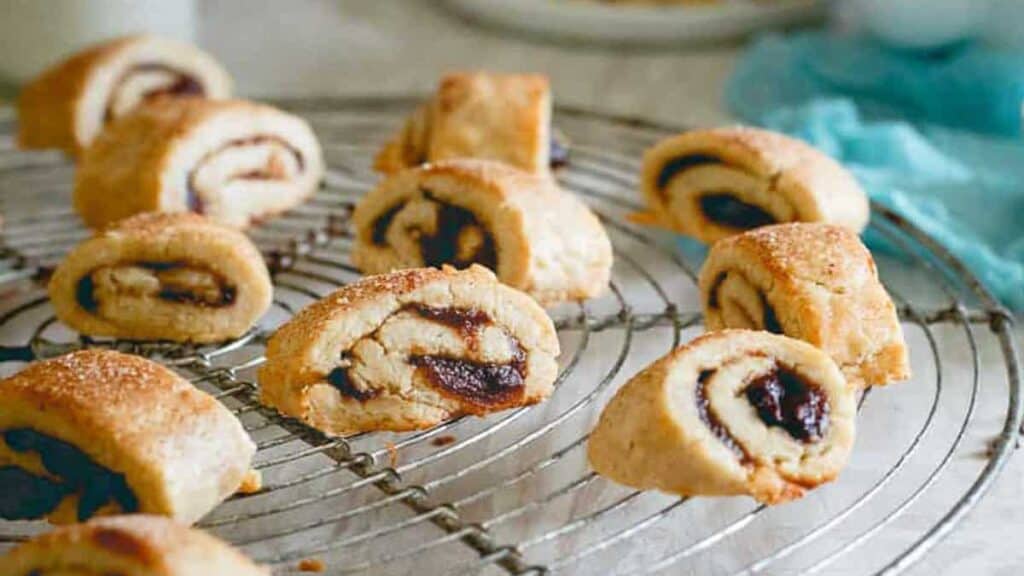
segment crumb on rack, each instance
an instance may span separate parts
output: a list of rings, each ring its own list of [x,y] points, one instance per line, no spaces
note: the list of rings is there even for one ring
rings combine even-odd
[[[314,572],[319,573],[325,571],[326,567],[325,563],[321,560],[317,558],[308,558],[300,561],[298,565],[298,570],[304,572]]]
[[[438,437],[437,437],[432,440],[432,445],[439,447],[450,445],[456,441],[456,438],[452,435],[443,435]]]
[[[390,466],[392,468],[396,468],[398,464],[398,456],[399,456],[397,447],[394,443],[389,441],[384,444],[388,453]]]
[[[245,494],[251,494],[259,492],[262,488],[262,475],[260,471],[255,469],[250,469],[245,475],[237,491],[238,493]]]

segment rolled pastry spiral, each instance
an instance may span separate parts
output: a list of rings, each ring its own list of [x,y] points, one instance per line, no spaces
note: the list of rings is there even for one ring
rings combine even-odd
[[[226,225],[242,228],[299,205],[314,193],[325,171],[320,145],[308,124],[300,118],[265,105],[243,101],[177,100],[156,101],[133,114],[112,123],[83,154],[75,178],[74,206],[87,225],[95,229],[142,211],[197,212]]]
[[[106,124],[128,114],[142,104],[158,98],[179,97],[228,98],[231,91],[231,78],[214,59],[194,46],[150,35],[138,35],[116,39],[92,47],[50,68],[24,88],[19,97],[19,144],[26,148],[60,148],[76,154],[93,141]]]
[[[95,515],[123,513],[150,513],[172,517],[183,523],[193,523],[234,492],[248,472],[255,447],[235,416],[217,401],[170,370],[145,358],[94,348],[31,364],[26,369],[0,382],[0,519],[46,518],[55,523],[81,522]]]
[[[202,531],[190,528],[164,517],[149,515],[127,515],[92,519],[88,522],[65,527],[37,536],[13,549],[0,559],[0,576],[62,575],[67,576],[104,576],[116,574],[139,576],[270,576],[270,569],[255,564],[233,547]]]
[[[644,154],[640,188],[650,212],[643,216],[660,225],[708,243],[760,226],[796,221],[834,223],[858,232],[866,226],[869,218],[869,204],[866,196],[851,174],[831,158],[801,141],[769,131],[745,127],[732,127],[688,132],[662,140]]]
[[[243,335],[270,308],[272,287],[268,271],[259,252],[249,239],[240,232],[211,222],[196,214],[145,213],[118,222],[75,247],[56,269],[49,283],[49,292],[57,317],[70,327],[84,334],[138,340],[164,340],[201,343],[221,341]]]
[[[352,255],[353,263],[365,273],[372,274],[397,269],[448,264],[460,268],[476,263],[491,268],[502,282],[524,291],[543,303],[592,298],[607,290],[612,262],[611,244],[598,218],[580,201],[548,178],[533,175],[497,162],[477,160],[455,160],[424,165],[389,177],[359,202],[353,216],[356,240]]]
[[[413,113],[400,131],[382,149],[375,158],[375,168],[382,173],[392,173],[424,163],[459,158],[474,158],[501,161],[525,171],[544,175],[567,160],[567,149],[553,138],[551,127],[551,94],[548,78],[539,75],[478,72],[451,73],[441,79],[436,95]]]
[[[850,382],[862,387],[909,379],[910,375],[908,354],[895,306],[879,279],[873,257],[854,232],[840,226],[812,223],[796,223],[765,227],[720,241],[711,248],[699,277],[707,329],[736,328],[763,329],[809,342],[832,356]]]
[[[301,311],[270,338],[259,380],[263,402],[326,433],[341,436],[376,430],[409,430],[429,427],[462,414],[482,415],[507,408],[540,402],[550,394],[557,371],[558,340],[552,323],[543,310],[526,295],[499,283],[491,272],[477,265],[462,271],[429,268],[408,270],[370,277],[343,288]]]
[[[649,366],[624,385],[605,408],[588,442],[588,458],[596,472],[626,486],[689,496],[750,495],[762,503],[775,504],[801,497],[807,490],[836,478],[848,459],[855,438],[856,390],[848,385],[830,357],[807,343],[761,331],[729,330],[704,334]]]

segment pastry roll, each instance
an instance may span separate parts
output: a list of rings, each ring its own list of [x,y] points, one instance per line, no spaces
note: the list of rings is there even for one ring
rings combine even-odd
[[[442,78],[436,95],[413,114],[401,130],[378,154],[375,160],[375,169],[388,174],[423,163],[455,158],[477,158],[501,161],[529,172],[546,174],[567,160],[567,149],[551,135],[551,97],[548,79],[540,75],[477,73],[452,73]]]
[[[869,219],[869,204],[866,196],[853,177],[833,159],[801,141],[768,131],[744,127],[732,127],[687,132],[664,140],[645,152],[641,178],[641,190],[650,212],[644,216],[655,223],[707,243],[754,228],[771,224],[797,221],[834,223],[858,232],[864,229]]]
[[[551,320],[529,296],[499,283],[491,272],[477,265],[462,271],[429,268],[408,270],[370,277],[343,288],[301,311],[270,338],[259,376],[261,401],[326,433],[343,436],[366,431],[385,430],[400,431],[430,427],[462,414],[484,415],[499,410],[540,402],[550,394],[557,371],[558,340]]]
[[[49,283],[49,294],[58,319],[83,334],[129,339],[209,343],[242,336],[271,305],[272,287],[268,272],[259,251],[242,232],[215,224],[198,215],[185,213],[178,214],[146,213],[120,221],[77,246],[57,267]]]
[[[497,162],[465,159],[424,165],[389,177],[359,202],[352,216],[357,238],[352,253],[353,263],[368,275],[396,269],[447,264],[460,268],[476,262],[495,271],[502,282],[526,292],[545,303],[588,298],[599,295],[607,288],[612,260],[611,244],[600,222],[588,208],[573,195],[560,189],[552,179],[533,175]]]
[[[802,497],[805,491],[835,478],[846,464],[854,441],[856,408],[855,389],[847,384],[834,362],[827,355],[807,343],[761,331],[728,330],[705,334],[654,363],[624,385],[605,408],[588,442],[588,458],[593,468],[602,475],[627,486],[689,496],[749,495],[763,503],[774,504]]]
[[[255,447],[234,415],[209,395],[197,389],[174,372],[144,358],[95,348],[32,364],[20,372],[0,382],[0,519],[46,518],[60,524],[101,515],[138,512],[164,515],[192,524],[236,490],[247,473]]]
[[[150,515],[128,515],[93,519],[86,523],[63,527],[49,533],[38,536],[12,550],[0,560],[0,576],[101,576],[120,575],[143,576],[270,576],[270,570],[255,564],[231,546],[208,534],[163,517]]]
[[[812,223],[793,223],[754,230],[716,243],[710,251],[699,277],[707,329],[736,328],[763,329],[806,341],[830,354],[850,382],[860,386],[880,385],[909,378],[910,372],[908,356],[900,323],[893,303],[879,280],[872,256],[854,232],[840,226]]]
[[[315,135],[304,120],[271,107],[244,101],[218,101],[192,99],[158,100],[111,124],[83,154],[77,171],[73,199],[77,212],[93,229],[143,211],[196,212],[233,227],[243,227],[296,206],[314,193],[325,171],[321,151]]]
[[[231,90],[231,78],[214,59],[194,46],[148,35],[138,35],[112,40],[85,50],[50,68],[23,89],[18,100],[19,144],[25,148],[59,148],[71,153],[78,153],[93,140],[107,123],[126,115],[141,104],[159,97],[202,97],[214,99],[228,98]]]

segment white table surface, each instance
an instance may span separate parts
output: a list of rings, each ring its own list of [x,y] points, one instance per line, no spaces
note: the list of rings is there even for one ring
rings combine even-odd
[[[455,68],[485,68],[499,70],[544,72],[551,77],[559,103],[679,125],[711,125],[731,120],[721,105],[722,88],[738,53],[735,45],[654,51],[570,47],[538,44],[464,23],[434,2],[423,0],[214,0],[201,2],[200,42],[226,65],[236,78],[238,93],[252,97],[429,93],[441,72]],[[1024,570],[1024,546],[1020,545],[1019,528],[1024,522],[1024,463],[1016,456],[986,498],[959,528],[910,572],[917,573],[1017,575]],[[987,367],[992,378],[1004,378],[996,367]]]

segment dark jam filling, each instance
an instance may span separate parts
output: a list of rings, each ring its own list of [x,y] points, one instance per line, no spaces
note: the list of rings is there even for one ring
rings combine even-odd
[[[126,76],[136,72],[155,71],[164,71],[175,75],[175,81],[171,85],[149,91],[143,96],[143,100],[147,101],[163,96],[190,97],[199,97],[205,95],[205,90],[202,84],[194,77],[162,64],[151,63],[137,65],[127,72]],[[108,122],[112,119],[113,113],[110,107],[105,110],[104,121]]]
[[[237,291],[235,287],[228,284],[218,277],[219,295],[216,301],[211,301],[192,291],[182,287],[162,286],[158,294],[159,298],[172,302],[212,308],[229,306],[233,304],[237,296]],[[76,287],[76,299],[79,305],[88,312],[95,312],[98,308],[98,302],[95,297],[95,284],[91,273],[80,279]],[[193,268],[199,268],[184,262],[136,262],[124,266],[135,266],[156,272],[166,271],[188,267]]]
[[[561,168],[568,165],[570,157],[569,147],[564,141],[564,139],[558,135],[553,134],[550,139],[549,150],[549,166],[553,169]]]
[[[73,445],[29,429],[11,429],[3,432],[3,439],[10,449],[18,453],[33,452],[39,454],[44,468],[51,474],[59,478],[59,482],[25,473],[12,472],[10,467],[0,469],[0,494],[0,516],[9,519],[41,517],[53,511],[65,494],[79,494],[77,518],[81,521],[91,518],[100,508],[112,502],[117,503],[123,513],[135,513],[139,507],[138,501],[122,474],[116,473],[98,464]],[[11,494],[26,495],[25,500]]]
[[[657,188],[662,191],[676,175],[691,168],[704,165],[721,164],[722,160],[716,156],[701,154],[695,154],[686,156],[678,157],[666,163],[658,174],[657,183]]]
[[[373,225],[372,240],[375,246],[387,246],[387,241],[386,236],[391,223],[396,215],[404,206],[404,204],[399,204],[389,209],[376,220]]]
[[[747,229],[773,224],[777,222],[774,216],[761,208],[737,199],[729,194],[712,194],[701,196],[699,200],[702,212],[706,215],[709,220],[734,228]]]
[[[702,370],[699,375],[695,391],[697,408],[699,416],[717,438],[745,462],[750,459],[744,449],[733,437],[711,408],[707,395],[706,387],[708,381],[714,374],[716,370]]]
[[[226,143],[219,148],[210,152],[197,163],[197,167],[210,158],[229,148],[258,144],[268,142],[275,142],[287,149],[292,153],[301,172],[305,167],[305,159],[301,152],[282,139],[272,136],[255,136],[255,137],[233,140]],[[205,214],[205,204],[195,188],[194,178],[196,169],[188,175],[186,190],[186,204],[189,211],[200,214]],[[278,178],[268,169],[258,170],[235,175],[233,179],[260,180],[272,180]]]
[[[474,263],[480,264],[493,270],[497,270],[497,259],[493,239],[485,230],[483,243],[471,257],[459,257],[459,238],[464,229],[473,226],[483,231],[483,228],[473,213],[468,210],[434,200],[439,206],[438,210],[436,232],[433,236],[423,236],[420,241],[421,253],[424,262],[427,266],[438,267],[444,264],[449,264],[458,268],[465,268]]]
[[[762,327],[767,331],[776,334],[782,334],[784,333],[780,323],[777,317],[774,309],[762,292],[761,299],[763,312]]]
[[[481,327],[491,324],[492,320],[486,312],[474,309],[449,307],[439,308],[422,305],[411,305],[410,308],[423,318],[448,326],[457,330],[465,337],[469,337],[475,335]]]
[[[780,427],[787,431],[793,438],[806,443],[820,440],[827,431],[829,423],[829,406],[825,397],[816,386],[809,384],[798,373],[783,367],[778,368],[754,379],[742,391],[765,425]]]
[[[517,404],[521,399],[525,391],[526,364],[524,351],[515,342],[515,350],[512,361],[507,363],[480,362],[434,355],[414,355],[409,358],[410,363],[422,369],[430,384],[443,393],[451,395],[460,400],[484,407],[492,407]]]
[[[363,402],[373,398],[378,394],[378,390],[370,389],[365,390],[356,386],[352,380],[346,367],[336,367],[327,376],[327,381],[344,396]]]

